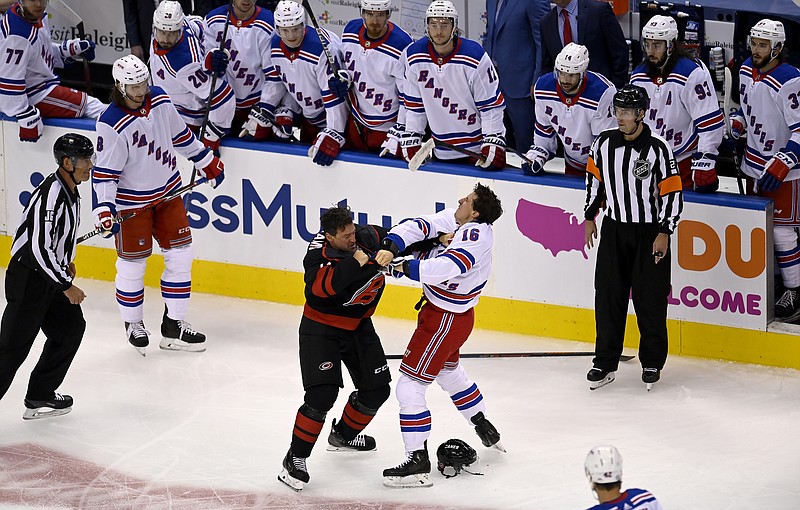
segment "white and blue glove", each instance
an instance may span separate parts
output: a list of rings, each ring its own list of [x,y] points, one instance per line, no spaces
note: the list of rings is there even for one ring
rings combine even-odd
[[[549,150],[533,145],[525,155],[532,163],[525,162],[524,160],[521,167],[525,175],[536,175],[544,172],[544,166],[550,158]]]
[[[340,69],[328,80],[328,84],[330,92],[337,97],[341,98],[346,96],[351,84],[351,81],[349,75],[346,70]]]

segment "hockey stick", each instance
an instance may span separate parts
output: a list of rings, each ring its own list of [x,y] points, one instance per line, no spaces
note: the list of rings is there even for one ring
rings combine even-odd
[[[408,167],[412,172],[418,170],[431,156],[435,147],[439,147],[449,149],[474,158],[480,161],[485,161],[485,158],[482,154],[447,143],[430,138],[424,143],[422,145],[419,151],[409,160]]]
[[[596,352],[590,351],[550,351],[548,352],[518,352],[496,353],[460,353],[458,357],[467,359],[478,358],[513,358],[536,357],[579,357],[594,356]],[[387,360],[403,359],[404,355],[398,354],[390,354],[385,356]],[[625,362],[632,360],[636,356],[624,355],[620,355],[620,361]]]
[[[217,77],[216,73],[212,72],[209,95],[206,102],[206,105],[199,135],[200,140],[202,141],[206,131],[209,118],[212,100],[215,92]],[[219,50],[224,51],[230,20],[231,12],[233,8],[233,0],[230,0],[226,16],[226,20],[222,38],[220,42]],[[194,184],[197,174],[197,169],[193,167],[190,184]],[[188,211],[188,206],[191,194],[192,193],[188,193],[184,198],[184,206]]]
[[[62,0],[53,0],[50,3],[53,7],[68,19],[76,28],[80,39],[86,39],[84,24],[82,18]],[[82,56],[83,68],[83,76],[87,91],[87,94],[92,95],[90,71],[87,59]]]
[[[320,27],[308,0],[302,0],[303,6],[306,10],[316,31],[322,47],[328,61],[329,65],[332,70],[335,79],[338,79],[338,72],[340,69],[337,63],[332,55],[326,42],[324,32]],[[365,147],[367,146],[366,137],[361,128],[358,122],[354,119],[354,124],[361,140]],[[349,110],[353,110],[354,108],[348,91],[344,98],[345,101]]]
[[[145,205],[126,214],[120,217],[116,222],[121,224],[125,221],[137,216],[142,213],[163,203],[178,197],[185,192],[190,190],[197,186],[208,182],[206,178],[202,177],[194,182],[177,189],[173,192]],[[104,229],[97,228],[81,236],[77,239],[76,243],[79,244],[104,232]]]

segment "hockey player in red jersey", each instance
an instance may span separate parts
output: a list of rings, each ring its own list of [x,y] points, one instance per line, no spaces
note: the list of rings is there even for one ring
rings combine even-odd
[[[587,510],[663,510],[662,504],[649,492],[643,489],[632,488],[621,492],[622,478],[622,459],[618,449],[611,445],[592,447],[585,460],[585,474],[599,503]]]

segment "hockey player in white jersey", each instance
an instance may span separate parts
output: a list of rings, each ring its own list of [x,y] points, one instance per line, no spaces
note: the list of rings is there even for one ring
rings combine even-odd
[[[622,491],[622,458],[616,447],[608,445],[593,447],[586,456],[584,467],[586,476],[589,481],[593,493],[599,504],[593,506],[587,510],[663,510],[662,506],[653,494],[644,489],[632,488]]]
[[[556,57],[554,72],[545,74],[538,79],[534,89],[536,119],[533,144],[526,155],[533,163],[523,163],[522,168],[524,173],[531,175],[542,172],[546,162],[555,156],[557,148],[557,138],[561,140],[564,148],[565,171],[566,175],[586,176],[585,170],[591,146],[595,138],[601,131],[615,127],[616,122],[612,112],[613,97],[616,92],[614,85],[601,75],[587,70],[590,56],[585,46],[569,42]]]
[[[459,36],[458,14],[451,0],[433,0],[426,12],[426,36],[411,44],[404,52],[406,75],[402,91],[407,112],[405,130],[398,129],[396,155],[408,161],[420,150],[426,126],[430,127],[432,137],[436,140],[481,153],[482,157],[475,165],[485,168],[500,169],[505,168],[505,128],[503,123],[504,99],[498,87],[497,73],[490,59],[479,43]],[[447,148],[438,147],[433,151],[436,158],[447,161],[464,159],[463,154]],[[391,151],[396,144],[391,132],[385,146]]]
[[[155,10],[153,20],[153,48],[149,63],[153,84],[162,88],[168,95],[184,121],[195,134],[199,135],[207,106],[212,81],[212,73],[216,73],[215,91],[210,103],[207,123],[201,141],[218,155],[221,140],[229,131],[235,109],[235,99],[233,91],[224,78],[228,57],[226,52],[214,47],[204,54],[201,42],[187,23],[179,1],[163,1]]]
[[[396,125],[405,126],[405,110],[400,108],[400,88],[404,79],[404,70],[401,58],[402,52],[412,41],[411,36],[401,28],[390,21],[391,0],[361,0],[361,17],[350,21],[344,29],[342,36],[343,66],[351,83],[351,107],[345,135],[347,147],[376,153],[380,152],[389,130]],[[357,122],[360,132],[356,127]]]
[[[61,68],[74,62],[74,58],[80,56],[90,61],[95,59],[95,43],[87,39],[69,39],[58,45],[51,40],[49,22],[46,13],[47,1],[21,0],[12,6],[0,22],[0,104],[0,113],[17,117],[20,141],[35,142],[42,136],[43,130],[42,118],[54,117],[67,118],[89,117],[98,118],[106,106],[99,100],[80,91],[59,85],[59,79],[53,72],[54,68]]]
[[[718,189],[719,182],[716,170],[718,147],[724,135],[724,120],[708,69],[701,61],[690,58],[679,45],[677,23],[672,17],[657,15],[652,17],[642,29],[642,46],[645,57],[644,61],[634,69],[629,83],[645,88],[650,98],[650,109],[644,120],[654,132],[670,143],[681,173],[683,188],[710,194]]]
[[[764,18],[751,29],[749,41],[752,56],[743,63],[739,72],[741,108],[731,119],[732,136],[738,139],[746,130],[746,153],[741,170],[755,183],[755,187],[748,186],[748,193],[774,199],[774,246],[777,263],[786,290],[775,304],[775,317],[787,321],[795,321],[800,315],[800,249],[797,230],[800,225],[800,106],[800,70],[782,60],[786,36],[783,23]]]
[[[259,103],[264,87],[272,36],[274,32],[274,18],[272,12],[256,5],[254,0],[232,0],[227,35],[223,46],[230,54],[230,61],[227,65],[225,77],[227,82],[233,89],[235,95],[236,109],[230,131],[238,135],[243,125],[250,117],[252,107]],[[206,16],[206,27],[203,47],[207,51],[220,47],[228,18],[228,6],[227,1],[225,5],[212,10]]]
[[[111,68],[116,87],[112,90],[112,102],[97,122],[97,163],[93,171],[93,211],[96,226],[110,235],[114,233],[117,252],[116,295],[129,342],[143,354],[149,343],[149,333],[144,326],[144,280],[146,260],[152,253],[153,237],[157,240],[164,256],[165,268],[161,278],[161,292],[166,304],[161,327],[162,338],[161,349],[200,352],[205,350],[205,335],[194,330],[185,320],[191,291],[192,239],[185,208],[181,199],[166,200],[121,224],[116,221],[117,214],[139,208],[164,197],[178,189],[182,183],[177,164],[177,155],[189,158],[214,187],[223,181],[224,164],[193,135],[162,88],[148,85],[149,75],[147,66],[132,54],[117,60]]]
[[[425,302],[420,309],[417,327],[405,351],[395,392],[400,405],[400,426],[407,459],[397,466],[383,471],[384,485],[390,487],[431,487],[427,442],[431,429],[431,414],[426,402],[425,392],[434,380],[449,394],[454,405],[476,432],[484,446],[505,451],[499,443],[500,435],[486,417],[486,406],[478,386],[469,377],[459,361],[459,350],[468,338],[474,324],[474,308],[491,272],[493,239],[493,223],[503,214],[501,202],[491,189],[478,183],[471,194],[459,200],[458,209],[446,209],[431,216],[421,216],[395,226],[382,242],[382,249],[376,256],[376,263],[383,265],[390,264],[392,274],[399,271],[412,280],[422,282]],[[442,232],[454,234],[449,244],[421,254],[421,259],[405,260],[402,264],[392,265],[392,258],[414,243],[439,237]]]
[[[277,126],[287,126],[287,131],[295,123],[300,123],[300,141],[312,144],[308,154],[316,164],[330,166],[345,143],[344,134],[348,113],[344,98],[348,84],[335,75],[329,65],[320,39],[316,31],[305,25],[306,13],[302,6],[290,0],[281,0],[275,10],[276,33],[273,37],[268,74],[261,105],[262,109],[274,114]],[[326,46],[337,62],[341,62],[341,40],[333,33],[324,30]],[[287,93],[292,103],[299,106],[303,120],[290,120],[292,114],[280,106]],[[331,91],[335,86],[340,89],[336,94]],[[276,134],[280,136],[279,130],[275,129]]]

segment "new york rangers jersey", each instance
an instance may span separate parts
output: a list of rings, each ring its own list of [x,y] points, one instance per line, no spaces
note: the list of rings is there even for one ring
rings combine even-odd
[[[663,507],[657,499],[648,491],[641,489],[632,488],[623,492],[619,499],[609,502],[601,503],[590,508],[587,510],[663,510]]]
[[[784,152],[793,157],[795,162],[800,161],[800,70],[789,64],[783,62],[766,74],[762,74],[752,65],[752,59],[748,58],[743,64],[739,72],[740,85],[741,110],[747,126],[747,143],[745,159],[742,168],[743,172],[752,177],[759,178],[763,174],[766,163],[778,152]],[[794,180],[800,179],[800,166],[796,163],[785,179]]]
[[[400,89],[404,80],[404,70],[401,58],[402,52],[412,41],[410,35],[392,22],[388,22],[387,33],[377,41],[368,39],[363,19],[359,18],[351,21],[346,25],[342,35],[343,66],[348,72],[353,83],[351,90],[351,113],[356,121],[373,130],[387,131],[396,123],[405,124],[405,110],[400,108]],[[398,114],[403,115],[398,120]]]
[[[188,126],[200,126],[204,117],[206,102],[209,96],[212,78],[205,70],[203,64],[205,55],[201,44],[189,27],[185,26],[180,40],[171,48],[167,50],[159,48],[154,38],[152,43],[153,49],[149,63],[153,84],[162,88],[169,96],[175,107]],[[235,97],[232,89],[223,77],[216,80],[215,89],[209,113],[209,120],[213,125],[226,130],[230,128],[235,109]]]
[[[299,48],[291,49],[285,45],[277,34],[273,35],[268,71],[262,101],[276,108],[287,93],[299,106],[304,117],[312,124],[321,128],[330,128],[340,133],[344,132],[347,119],[347,109],[344,99],[336,96],[330,92],[328,82],[332,73],[318,35],[315,30],[306,27],[303,41]],[[341,63],[341,40],[333,33],[323,30],[329,50],[335,59]]]
[[[546,149],[553,157],[557,149],[557,136],[563,143],[565,160],[574,168],[585,168],[593,140],[601,131],[616,127],[616,121],[612,111],[613,97],[616,92],[614,85],[601,75],[588,71],[578,92],[571,96],[565,95],[553,73],[546,73],[539,78],[535,86],[535,118],[534,145]]]
[[[181,177],[177,167],[177,154],[191,159],[207,150],[188,128],[163,89],[153,86],[140,110],[130,110],[111,103],[97,122],[97,163],[93,170],[92,181],[97,203],[107,202],[116,205],[118,210],[137,208],[160,198],[181,186]]]
[[[650,108],[644,119],[653,131],[671,144],[675,157],[678,162],[691,157],[695,152],[717,154],[719,145],[724,135],[724,118],[720,108],[709,71],[702,62],[683,57],[677,60],[674,67],[668,76],[651,79],[647,74],[647,63],[640,64],[633,72],[630,82],[646,89],[650,98]]]
[[[470,222],[459,226],[454,217],[455,209],[449,208],[432,215],[417,217],[393,227],[388,236],[398,247],[402,251],[413,243],[436,237],[442,232],[454,232],[454,237],[447,247],[440,246],[430,251],[418,254],[423,258],[410,261],[408,277],[423,284],[423,291],[426,298],[433,305],[444,310],[460,314],[476,306],[482,290],[485,286],[491,273],[493,238],[493,227],[487,223]]]
[[[53,69],[63,67],[64,62],[58,45],[52,41],[48,21],[48,14],[44,14],[41,22],[33,23],[24,18],[20,11],[20,4],[15,4],[0,21],[0,111],[7,115],[14,116],[27,110],[30,106],[38,103],[47,96],[52,89],[59,85],[59,78],[54,74]]]
[[[224,47],[230,52],[230,61],[226,71],[226,80],[233,90],[236,97],[236,110],[246,110],[259,102],[264,84],[272,36],[274,31],[274,17],[272,11],[256,6],[254,15],[246,20],[238,20],[232,12],[230,16],[230,22]],[[204,48],[209,51],[220,47],[226,22],[228,4],[209,11],[206,17],[206,29],[204,33]]]
[[[404,53],[406,76],[402,91],[406,110],[406,131],[422,133],[428,125],[434,139],[475,151],[479,151],[483,135],[506,135],[503,120],[505,101],[498,87],[497,73],[490,59],[478,42],[458,37],[453,52],[446,56],[441,57],[436,54],[428,38],[424,37],[409,46]],[[437,147],[434,152],[436,157],[443,160],[463,158],[463,154],[447,149]]]

